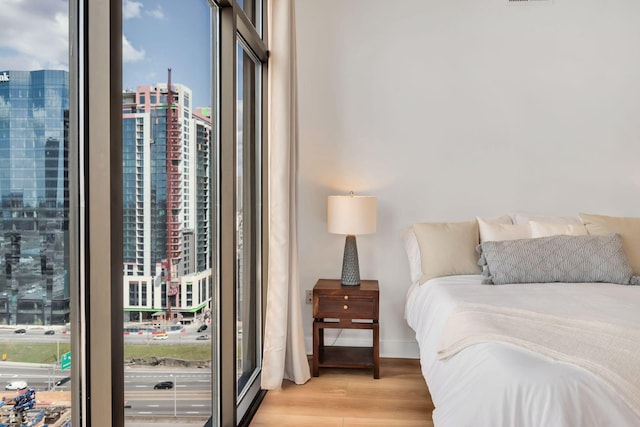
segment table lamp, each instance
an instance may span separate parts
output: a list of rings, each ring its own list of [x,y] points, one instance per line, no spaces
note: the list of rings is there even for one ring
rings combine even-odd
[[[360,278],[356,239],[355,235],[375,233],[376,229],[376,198],[371,196],[355,196],[353,192],[348,195],[329,196],[327,207],[327,228],[329,233],[346,235],[341,278],[341,284],[355,286],[360,285]]]

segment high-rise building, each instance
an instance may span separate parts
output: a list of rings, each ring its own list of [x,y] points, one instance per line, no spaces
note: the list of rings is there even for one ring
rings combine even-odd
[[[182,84],[172,84],[168,82],[152,86],[140,86],[134,91],[125,91],[123,95],[123,153],[124,305],[128,321],[183,318],[187,320],[208,310],[211,298],[211,246],[209,217],[210,187],[210,147],[211,119],[204,114],[191,112],[192,91]]]
[[[0,324],[63,324],[69,321],[69,293],[68,177],[69,77],[67,71],[53,70],[21,71],[0,71]]]

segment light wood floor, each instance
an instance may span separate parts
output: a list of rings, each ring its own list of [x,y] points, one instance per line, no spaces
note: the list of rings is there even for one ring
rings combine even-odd
[[[281,390],[269,391],[261,404],[250,425],[251,427],[276,426],[317,427],[414,426],[433,427],[431,416],[433,405],[424,380],[421,374],[419,361],[412,359],[398,359],[382,358],[380,362],[380,379],[374,381],[371,369],[343,369],[321,368],[319,377],[312,377],[305,385],[297,385],[286,380]]]

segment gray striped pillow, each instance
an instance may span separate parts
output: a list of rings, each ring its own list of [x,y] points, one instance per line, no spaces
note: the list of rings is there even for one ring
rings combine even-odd
[[[485,278],[482,283],[491,284],[565,282],[601,282],[621,284],[640,284],[640,277],[635,277],[624,252],[620,236],[616,233],[604,236],[591,235],[585,236],[577,236],[561,235],[530,239],[524,239],[505,241],[486,241],[477,246],[480,257],[478,264],[482,266]]]

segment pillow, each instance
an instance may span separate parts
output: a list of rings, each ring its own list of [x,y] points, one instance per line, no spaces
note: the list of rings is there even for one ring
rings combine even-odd
[[[510,224],[490,223],[480,218],[476,218],[479,226],[480,241],[496,241],[520,239],[531,238],[531,233],[530,228],[528,224],[519,224],[521,225]]]
[[[588,235],[586,227],[582,224],[575,224],[571,223],[567,224],[549,222],[529,221],[529,225],[531,229],[531,237],[533,238],[546,237],[554,235]]]
[[[550,223],[565,224],[572,224],[581,225],[582,223],[581,219],[577,216],[563,216],[541,215],[522,213],[514,213],[511,214],[514,224],[527,224],[531,221],[538,221]]]
[[[621,235],[622,245],[628,260],[633,270],[635,275],[640,275],[640,218],[618,217],[599,215],[581,213],[579,216],[585,225],[589,234],[594,235],[599,235],[613,233]]]
[[[402,231],[402,235],[405,251],[409,261],[409,266],[411,281],[413,284],[422,277],[420,250],[416,236],[413,229],[409,228]]]
[[[421,264],[422,276],[419,281],[423,283],[427,280],[437,277],[456,275],[479,274],[481,270],[477,264],[478,257],[475,248],[478,244],[478,225],[476,221],[441,223],[419,223],[413,224],[413,230],[417,239],[421,256]]]
[[[497,224],[513,224],[513,222],[511,216],[507,214],[505,214],[498,217],[492,218],[482,218],[482,220],[488,223]]]
[[[640,284],[640,277],[632,278],[633,271],[624,253],[620,236],[616,234],[601,236],[570,236],[562,235],[538,238],[506,241],[486,241],[477,246],[481,255],[478,263],[483,266],[484,283],[489,284],[539,283],[554,282],[602,282],[622,284]]]

